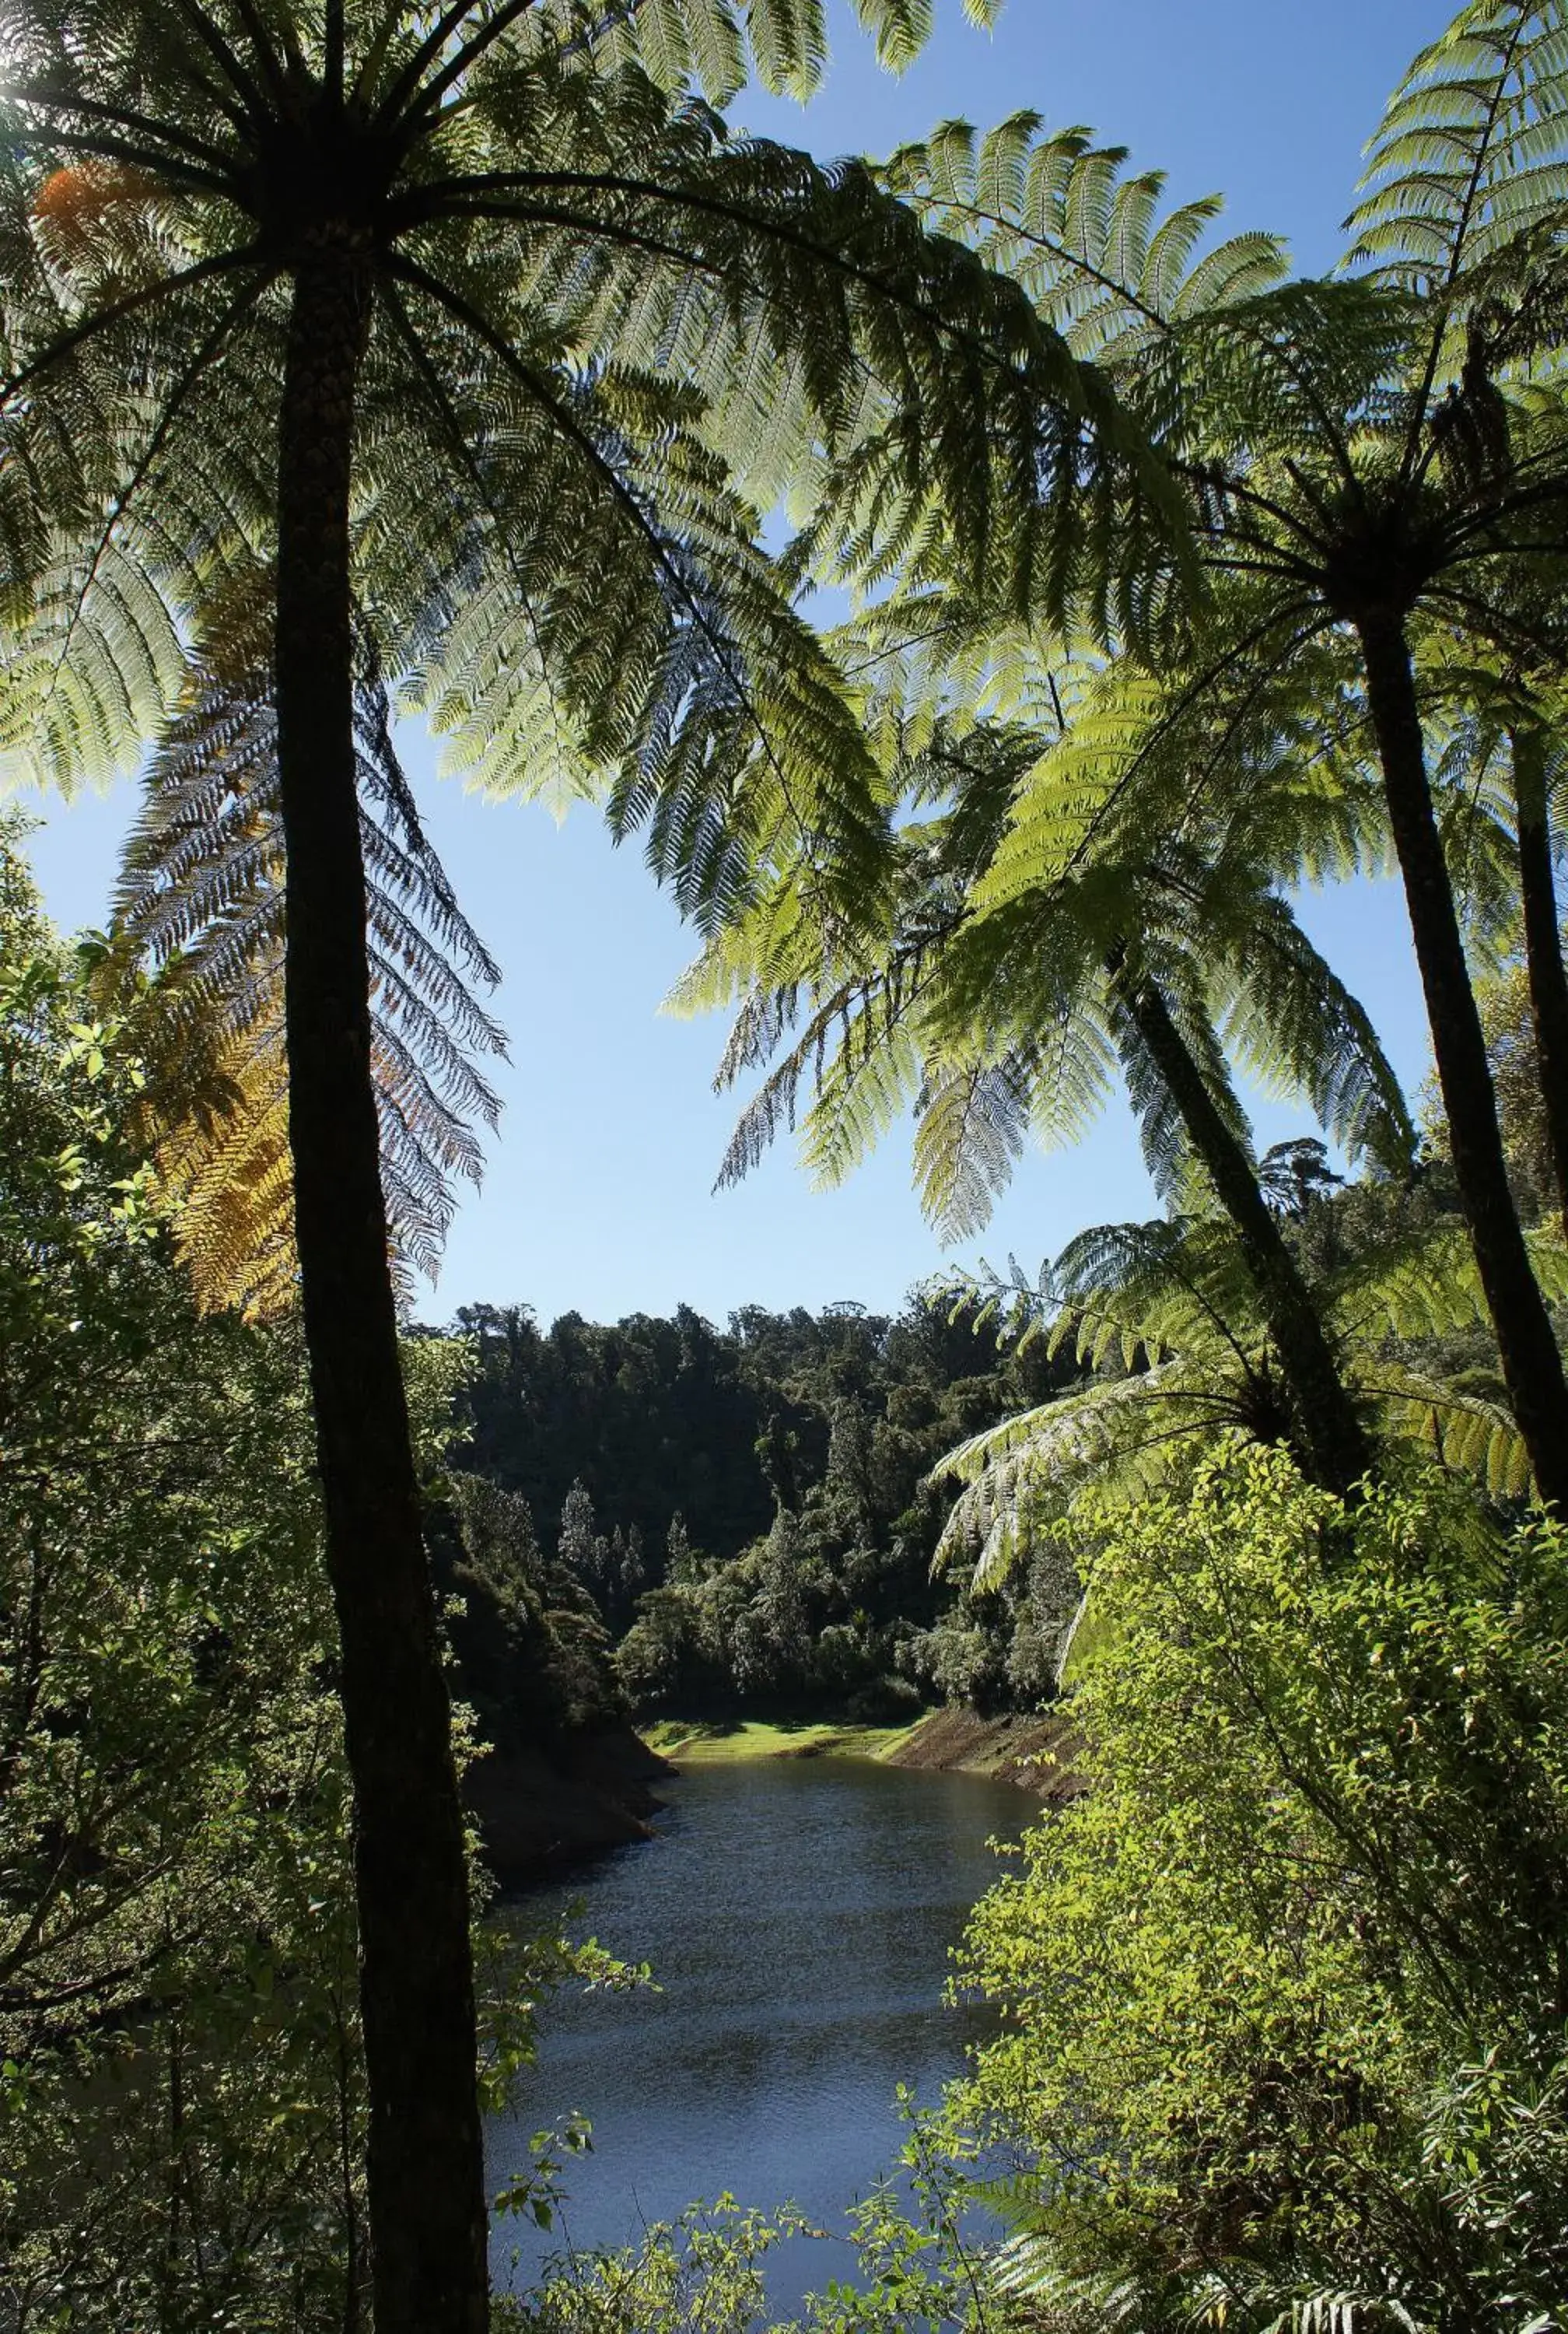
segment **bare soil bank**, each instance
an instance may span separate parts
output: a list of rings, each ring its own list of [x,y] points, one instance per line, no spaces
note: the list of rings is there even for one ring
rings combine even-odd
[[[895,1728],[849,1727],[818,1720],[773,1723],[659,1721],[650,1731],[655,1747],[676,1767],[761,1758],[860,1757],[906,1768],[973,1772],[1007,1782],[1048,1801],[1061,1803],[1079,1796],[1085,1787],[1076,1768],[1079,1742],[1067,1719],[1061,1712],[987,1719],[962,1708],[929,1712],[908,1727]]]
[[[1086,1786],[1075,1765],[1080,1746],[1068,1719],[1056,1713],[986,1719],[971,1711],[950,1708],[929,1712],[882,1755],[894,1766],[980,1773],[1010,1783],[1049,1802],[1061,1804],[1081,1796]]]

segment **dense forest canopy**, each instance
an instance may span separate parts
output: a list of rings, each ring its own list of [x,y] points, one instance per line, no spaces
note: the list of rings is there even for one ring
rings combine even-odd
[[[476,1362],[461,1399],[470,1424],[461,1461],[527,1498],[541,1533],[553,1538],[571,1485],[581,1481],[608,1529],[637,1529],[645,1548],[662,1549],[677,1515],[691,1545],[726,1561],[768,1528],[778,1507],[798,1513],[827,1473],[835,1422],[862,1421],[869,1450],[863,1484],[879,1529],[904,1511],[933,1460],[971,1429],[1044,1394],[1054,1374],[1044,1357],[999,1354],[994,1338],[976,1337],[972,1319],[918,1302],[893,1320],[848,1301],[820,1315],[743,1308],[720,1331],[686,1307],[669,1321],[639,1315],[604,1327],[565,1315],[542,1332],[526,1308],[465,1308],[450,1331],[473,1341]]]
[[[1072,1554],[1045,1527],[1085,1487],[1140,1496],[1225,1419],[1271,1440],[1282,1427],[1266,1355],[1238,1348],[1248,1300],[1233,1256],[1211,1228],[1180,1220],[1088,1230],[1038,1276],[936,1282],[894,1318],[845,1302],[819,1315],[742,1308],[720,1331],[690,1310],[597,1326],[568,1314],[543,1332],[526,1308],[465,1308],[448,1330],[473,1355],[457,1400],[463,1436],[455,1461],[520,1501],[539,1585],[553,1568],[587,1596],[614,1652],[613,1676],[635,1712],[690,1718],[813,1712],[894,1720],[933,1700],[1026,1712],[1051,1699],[1084,1586]],[[1385,1387],[1401,1432],[1503,1482],[1516,1480],[1517,1455],[1482,1308],[1459,1264],[1461,1225],[1451,1169],[1431,1148],[1403,1175],[1342,1179],[1318,1140],[1302,1137],[1270,1153],[1258,1171],[1282,1240],[1313,1291],[1353,1291],[1366,1383]],[[1548,1214],[1537,1112],[1505,1107],[1515,1182],[1528,1220]],[[1500,1061],[1515,1047],[1514,991],[1504,982],[1490,1008]]]
[[[818,1316],[745,1308],[720,1332],[687,1309],[668,1321],[636,1316],[608,1328],[563,1316],[544,1334],[524,1310],[467,1309],[453,1326],[475,1356],[458,1403],[466,1431],[457,1462],[524,1501],[538,1548],[587,1592],[615,1644],[614,1671],[636,1712],[697,1716],[828,1710],[869,1719],[909,1716],[930,1697],[1029,1702],[1053,1689],[1048,1644],[1008,1666],[1020,1621],[1009,1594],[983,1616],[962,1609],[961,1579],[933,1581],[932,1562],[948,1502],[930,1470],[956,1442],[1042,1399],[1076,1373],[1036,1345],[1021,1353],[976,1331],[972,1312],[918,1303],[892,1320],[848,1303]]]

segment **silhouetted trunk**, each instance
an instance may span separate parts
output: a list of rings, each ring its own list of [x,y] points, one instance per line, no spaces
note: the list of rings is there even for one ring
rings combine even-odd
[[[1353,1400],[1342,1377],[1327,1333],[1292,1252],[1263,1196],[1252,1160],[1226,1120],[1158,988],[1149,979],[1126,976],[1112,961],[1115,990],[1169,1093],[1192,1146],[1233,1226],[1275,1350],[1301,1441],[1303,1461],[1315,1481],[1342,1496],[1370,1471],[1373,1458]]]
[[[1544,1300],[1535,1279],[1508,1181],[1489,1065],[1432,800],[1408,641],[1398,617],[1371,613],[1357,621],[1390,820],[1402,877],[1448,1130],[1455,1174],[1496,1342],[1505,1387],[1543,1497],[1568,1509],[1568,1389]]]
[[[1568,1235],[1568,974],[1564,969],[1554,882],[1543,735],[1533,727],[1520,727],[1511,737],[1516,812],[1517,848],[1527,975],[1537,1072],[1542,1095],[1550,1162],[1563,1229]]]
[[[354,402],[369,290],[347,236],[299,267],[289,332],[280,439],[276,678],[281,798],[286,852],[286,1024],[297,1243],[331,1574],[341,1644],[341,1694],[353,1792],[361,1994],[370,2104],[369,2215],[376,2334],[483,2334],[487,2317],[486,2222],[476,2075],[476,2028],[462,1818],[399,1354],[371,1074],[365,902],[352,734],[349,514]]]

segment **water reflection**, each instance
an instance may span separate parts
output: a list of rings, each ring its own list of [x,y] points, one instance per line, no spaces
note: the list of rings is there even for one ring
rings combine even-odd
[[[771,2206],[792,2197],[816,2221],[840,2228],[844,2206],[867,2189],[900,2145],[893,2091],[903,2081],[930,2101],[958,2068],[976,2019],[941,2001],[951,1954],[970,1908],[998,1869],[986,1838],[1016,1838],[1031,1811],[1022,1794],[976,1778],[905,1771],[855,1760],[770,1760],[694,1770],[672,1783],[658,1842],[620,1853],[584,1878],[534,1896],[522,1916],[548,1921],[580,1898],[584,1913],[573,1928],[631,1961],[649,1961],[662,1992],[563,2000],[550,2010],[542,2053],[515,2118],[489,2135],[494,2185],[524,2160],[527,2134],[577,2111],[593,2123],[594,2152],[572,2165],[567,2232],[580,2248],[623,2243],[696,2198],[728,2189],[744,2204]],[[769,2285],[775,2309],[845,2268],[822,2248],[794,2248]],[[496,2237],[495,2272],[506,2277],[514,2244],[524,2247],[523,2279],[552,2242],[511,2226]]]

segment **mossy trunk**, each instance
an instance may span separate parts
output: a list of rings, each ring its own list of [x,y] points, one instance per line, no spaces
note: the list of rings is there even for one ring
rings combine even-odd
[[[1509,1183],[1485,1040],[1433,805],[1409,650],[1401,622],[1393,614],[1367,613],[1357,621],[1390,822],[1402,877],[1448,1130],[1454,1171],[1514,1413],[1529,1454],[1539,1494],[1568,1514],[1568,1386],[1544,1300],[1534,1276]]]
[[[399,1352],[371,1070],[365,898],[352,726],[350,489],[356,381],[365,333],[368,285],[348,236],[324,239],[296,272],[281,420],[275,656],[281,798],[286,852],[286,1023],[297,1247],[332,1582],[341,1637],[342,1706],[354,1794],[353,1847],[360,1939],[360,1986],[370,2105],[368,2184],[376,2334],[483,2334],[487,2322],[486,2222],[476,2078],[476,2029],[463,1825]]]
[[[1341,1374],[1331,1341],[1302,1273],[1262,1192],[1252,1160],[1224,1116],[1157,986],[1146,977],[1129,973],[1112,960],[1115,992],[1166,1086],[1193,1149],[1233,1227],[1276,1354],[1308,1472],[1323,1486],[1342,1496],[1370,1471],[1373,1457],[1353,1399]]]

